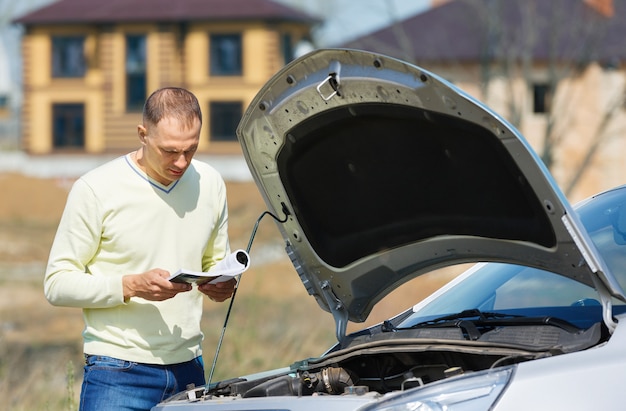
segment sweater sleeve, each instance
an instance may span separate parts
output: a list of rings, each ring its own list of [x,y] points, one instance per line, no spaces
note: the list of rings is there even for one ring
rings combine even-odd
[[[54,305],[85,308],[99,308],[112,307],[123,303],[122,275],[110,276],[96,276],[89,273],[87,266],[97,251],[100,245],[103,216],[98,200],[87,183],[80,178],[74,185],[71,190],[52,246],[44,279],[44,293],[49,302]]]

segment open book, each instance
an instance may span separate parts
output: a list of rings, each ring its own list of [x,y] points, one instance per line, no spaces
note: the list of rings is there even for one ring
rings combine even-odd
[[[180,269],[175,273],[169,277],[169,281],[179,283],[188,283],[203,284],[208,282],[214,284],[220,282],[226,281],[244,272],[249,267],[250,259],[249,254],[243,250],[237,250],[218,262],[206,272],[198,272],[184,269]]]

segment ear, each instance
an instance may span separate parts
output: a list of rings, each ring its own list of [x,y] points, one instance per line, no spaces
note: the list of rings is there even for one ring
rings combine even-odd
[[[142,125],[138,125],[137,128],[137,132],[141,143],[144,145],[146,144],[147,133],[147,129]]]

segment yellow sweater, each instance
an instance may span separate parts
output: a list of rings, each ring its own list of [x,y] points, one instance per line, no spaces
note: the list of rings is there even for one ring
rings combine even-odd
[[[85,324],[83,335],[85,354],[104,355],[141,363],[170,364],[188,361],[201,354],[203,334],[200,328],[203,294],[194,289],[162,302],[154,302],[135,297],[124,303],[122,284],[122,275],[141,273],[153,268],[161,268],[172,273],[182,267],[196,271],[205,271],[230,252],[227,231],[228,216],[225,184],[219,173],[206,163],[194,160],[181,179],[165,187],[146,176],[126,154],[93,170],[76,181],[71,190],[52,246],[44,281],[45,296],[52,305],[82,307]]]

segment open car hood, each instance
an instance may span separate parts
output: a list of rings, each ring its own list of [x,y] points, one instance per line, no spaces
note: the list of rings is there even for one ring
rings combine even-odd
[[[287,221],[278,224],[291,259],[308,292],[336,319],[338,340],[344,337],[347,321],[364,322],[375,304],[395,288],[418,275],[447,265],[478,261],[498,261],[532,266],[558,273],[598,288],[606,301],[612,296],[625,298],[616,280],[609,274],[582,225],[537,155],[518,131],[492,111],[451,84],[422,68],[382,55],[356,50],[329,49],[315,51],[290,63],[268,81],[258,93],[241,120],[237,132],[247,163],[271,213]]]

